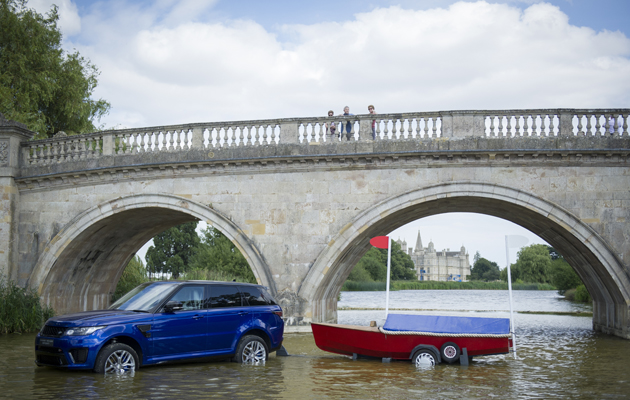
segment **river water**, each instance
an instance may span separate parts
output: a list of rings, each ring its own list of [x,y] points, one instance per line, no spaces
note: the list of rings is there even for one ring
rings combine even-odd
[[[467,399],[508,398],[539,399],[560,398],[583,399],[608,399],[627,398],[630,393],[630,341],[593,332],[590,317],[570,315],[579,312],[590,312],[590,307],[564,301],[554,291],[514,291],[518,359],[508,355],[478,357],[468,366],[442,364],[430,369],[418,369],[409,362],[384,362],[361,359],[354,361],[347,357],[326,353],[316,348],[311,334],[285,334],[285,345],[291,356],[278,358],[274,353],[264,366],[249,366],[226,362],[213,362],[155,366],[141,369],[132,376],[105,376],[87,372],[75,372],[35,367],[33,344],[35,335],[0,335],[0,398],[123,398],[146,399],[195,398],[266,399],[351,399],[360,398],[397,399],[414,398]],[[391,293],[390,312],[505,317],[510,316],[506,291],[400,291]],[[339,323],[368,325],[371,320],[383,323],[385,301],[383,292],[343,292],[339,304]]]

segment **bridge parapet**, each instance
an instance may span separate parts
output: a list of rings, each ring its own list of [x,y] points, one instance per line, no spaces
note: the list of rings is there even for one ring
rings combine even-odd
[[[498,138],[526,137],[543,139],[560,136],[600,137],[605,135],[628,138],[628,120],[630,109],[538,109],[534,110],[489,110],[422,112],[391,114],[368,114],[348,116],[294,118],[200,123],[114,130],[70,136],[58,135],[54,138],[22,143],[23,151],[22,164],[26,166],[64,163],[115,155],[185,151],[193,149],[202,150],[294,144],[309,145],[345,142],[388,141],[412,140],[417,141],[454,140],[472,137]],[[335,135],[331,135],[331,127],[334,123],[336,129]]]

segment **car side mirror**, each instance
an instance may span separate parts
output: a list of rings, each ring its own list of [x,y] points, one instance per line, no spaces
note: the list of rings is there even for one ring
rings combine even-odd
[[[176,311],[181,310],[183,309],[183,305],[182,302],[178,301],[168,301],[164,307],[164,311],[167,312],[172,312]]]

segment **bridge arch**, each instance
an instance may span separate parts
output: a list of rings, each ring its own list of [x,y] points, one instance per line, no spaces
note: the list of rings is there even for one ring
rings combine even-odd
[[[182,223],[199,220],[205,221],[218,229],[232,241],[246,258],[258,282],[269,287],[272,292],[276,291],[268,266],[261,253],[254,244],[235,223],[218,211],[196,202],[178,196],[166,194],[138,194],[120,197],[99,204],[79,214],[57,233],[46,246],[29,278],[28,285],[38,290],[43,299],[59,313],[70,311],[96,309],[106,307],[126,264],[145,243],[157,234],[171,227]]]
[[[593,324],[596,330],[621,336],[628,336],[627,308],[630,303],[630,280],[619,258],[601,236],[577,217],[559,206],[529,193],[508,187],[467,181],[442,183],[407,192],[387,199],[364,211],[342,229],[319,255],[302,284],[298,294],[311,303],[312,321],[331,321],[336,319],[337,294],[355,264],[370,248],[369,241],[371,237],[385,234],[415,220],[431,215],[452,212],[469,212],[485,214],[511,221],[531,231],[546,241],[561,253],[581,278],[592,296],[594,305]]]

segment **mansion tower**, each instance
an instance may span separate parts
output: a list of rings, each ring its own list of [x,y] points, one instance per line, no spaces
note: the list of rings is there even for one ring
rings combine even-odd
[[[414,263],[418,280],[439,281],[468,281],[471,271],[469,256],[463,245],[458,252],[452,252],[448,249],[437,252],[432,241],[430,241],[428,247],[423,248],[420,232],[419,230],[415,248],[407,247],[406,241],[398,239],[397,242],[401,247],[402,251],[408,253]]]

